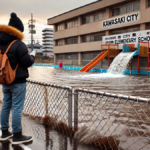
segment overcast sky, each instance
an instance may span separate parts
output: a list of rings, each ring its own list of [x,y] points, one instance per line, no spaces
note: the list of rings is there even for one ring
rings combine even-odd
[[[24,24],[28,23],[29,18],[30,20],[31,14],[29,13],[33,13],[33,16],[35,20],[38,20],[42,22],[37,22],[36,26],[38,27],[37,30],[37,34],[33,36],[37,39],[42,37],[40,35],[43,27],[44,23],[46,24],[47,23],[47,19],[59,14],[70,10],[75,8],[98,0],[0,0],[0,24],[8,24],[10,16],[10,13],[13,12],[17,13],[17,16],[22,20]],[[25,25],[25,40],[27,41],[29,37],[28,27],[29,26]],[[44,22],[43,24],[41,23]]]

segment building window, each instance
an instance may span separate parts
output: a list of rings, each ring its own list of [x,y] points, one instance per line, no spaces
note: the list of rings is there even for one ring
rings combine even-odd
[[[102,20],[106,19],[106,12],[105,12],[103,13],[102,14]]]
[[[82,20],[82,24],[86,24],[86,18],[83,18]]]
[[[138,29],[131,29],[126,31],[126,33],[135,32],[140,31],[140,28],[136,28]]]
[[[140,9],[140,2],[136,3],[134,3],[133,6],[133,11],[141,10]]]
[[[89,42],[98,41],[102,41],[102,37],[105,35],[97,35],[95,36],[83,36],[82,38],[82,42]]]
[[[132,31],[134,30],[130,30],[126,31],[126,33],[134,32]]]
[[[58,55],[57,58],[58,60],[62,60],[63,59],[63,55]]]
[[[56,45],[58,46],[62,46],[63,45],[63,41],[57,41]]]
[[[78,55],[77,54],[72,56],[72,60],[78,60]]]
[[[65,59],[67,60],[71,60],[71,54],[65,54]]]
[[[90,36],[90,42],[93,42],[94,40],[94,36]]]
[[[83,37],[82,38],[82,42],[86,42],[86,36],[85,36]]]
[[[117,8],[113,10],[113,16],[121,15],[120,14],[120,8]]]
[[[94,36],[94,41],[102,41],[102,37],[104,36],[100,35],[97,35],[99,36]]]
[[[89,19],[90,23],[93,22],[94,22],[94,16],[90,16]]]
[[[87,36],[86,38],[86,42],[90,42],[90,36]]]
[[[150,7],[150,0],[148,0],[148,7]]]
[[[136,28],[138,29],[129,29],[125,31],[117,32],[112,33],[112,35],[120,34],[127,33],[140,31],[140,28]]]
[[[59,24],[57,27],[57,31],[60,31],[64,29],[63,26],[63,24]]]
[[[122,7],[120,9],[120,14],[125,14],[126,12],[126,6]]]
[[[140,28],[136,29],[134,29],[133,32],[141,31],[140,30]]]
[[[94,22],[99,21],[99,14],[94,16],[94,21],[96,21]]]
[[[96,57],[97,57],[97,55],[101,52],[86,52],[88,53],[83,53],[82,56],[82,61],[83,65],[86,65],[87,64]]]
[[[75,39],[67,39],[66,41],[66,45],[73,44],[77,44],[78,43],[78,39],[77,38]]]
[[[127,5],[127,13],[134,11],[133,10],[133,5],[131,4],[132,5]]]
[[[90,22],[90,17],[85,17],[87,18],[83,18],[82,23],[83,24],[91,23]]]
[[[106,18],[106,12],[102,13],[95,15],[90,16],[82,18],[82,24],[86,24],[94,22],[101,20],[107,19]]]
[[[66,23],[66,29],[71,28],[77,27],[78,25],[78,21],[76,19],[75,21],[71,21]]]
[[[140,10],[140,2],[138,2],[125,6],[118,8],[112,10],[112,15],[115,16],[127,13],[130,13],[131,12]]]
[[[68,60],[78,60],[78,54],[65,54],[65,59]]]

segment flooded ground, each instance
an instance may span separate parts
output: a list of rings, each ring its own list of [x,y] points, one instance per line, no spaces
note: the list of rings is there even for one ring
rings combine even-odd
[[[40,122],[32,119],[27,116],[23,116],[22,120],[23,132],[24,135],[29,135],[33,137],[33,142],[27,143],[29,144],[12,145],[11,142],[12,139],[8,139],[10,140],[4,142],[0,142],[0,150],[98,150],[97,148],[93,148],[93,147],[77,143],[74,139],[66,136],[48,127],[43,126]],[[10,126],[11,124],[11,114],[10,116]],[[2,105],[0,102],[0,110],[2,106]],[[12,130],[10,127],[10,131]],[[0,134],[1,136],[1,132],[0,130]]]
[[[29,80],[30,79],[49,83],[53,83],[66,86],[70,86],[74,88],[77,87],[81,87],[89,89],[99,90],[101,91],[119,94],[123,94],[128,95],[145,97],[146,98],[150,98],[150,90],[149,92],[150,86],[150,78],[149,76],[145,76],[121,75],[103,74],[97,73],[82,73],[77,71],[71,70],[60,69],[48,67],[34,67],[36,66],[29,68],[30,76]]]
[[[127,113],[124,113],[123,105],[124,105],[124,101],[120,101],[118,106],[118,100],[112,100],[104,103],[104,101],[100,101],[101,97],[99,99],[95,99],[94,96],[87,95],[83,97],[78,97],[85,101],[79,109],[79,126],[83,124],[88,126],[91,122],[90,121],[96,117],[96,121],[90,125],[92,128],[97,122],[99,125],[97,128],[100,132],[100,124],[101,125],[106,124],[102,131],[104,132],[105,128],[107,131],[111,124],[112,133],[109,131],[104,133],[111,134],[120,133],[120,128],[123,133],[123,128],[127,129],[126,134],[124,134],[121,140],[128,139],[128,144],[132,145],[136,140],[141,145],[136,147],[137,150],[143,143],[139,142],[140,140],[139,135],[144,133],[145,137],[149,137],[149,121],[149,117],[145,115],[149,113],[149,109],[144,110],[145,105],[135,104],[129,109]],[[82,88],[98,90],[106,92],[121,94],[138,96],[145,97],[149,98],[150,96],[149,87],[150,89],[150,81],[149,76],[141,76],[119,75],[106,74],[94,73],[81,73],[77,71],[60,69],[53,68],[47,67],[31,67],[29,70],[30,75],[30,79],[44,82],[49,83],[53,83],[65,86],[78,87],[82,87]],[[57,132],[50,128],[44,126],[38,121],[31,119],[27,116],[23,116],[23,132],[27,135],[32,135],[34,140],[33,143],[29,143],[29,145],[22,144],[17,146],[12,146],[10,141],[0,143],[0,150],[55,150],[97,150],[97,148],[92,147],[79,143],[77,143],[74,139]],[[146,145],[142,150],[148,150],[150,146],[147,141],[144,143]],[[86,101],[89,97],[93,97],[93,102],[91,105],[89,101]],[[100,108],[105,104],[107,104],[105,108],[102,109],[102,113]],[[129,145],[125,145],[122,141],[122,147],[126,147]],[[126,107],[125,108],[129,108],[130,104],[126,103]],[[127,149],[135,150],[134,144],[133,147]],[[118,127],[115,133],[114,131],[114,127],[116,130],[116,126]],[[136,107],[140,111],[138,112],[136,111]],[[134,127],[135,131],[131,128]],[[89,118],[85,118],[86,115]],[[143,124],[145,128],[143,130]],[[92,106],[96,104],[93,108]],[[125,121],[129,121],[130,125],[129,123]],[[109,109],[107,108],[109,105]],[[119,111],[122,110],[123,112]]]

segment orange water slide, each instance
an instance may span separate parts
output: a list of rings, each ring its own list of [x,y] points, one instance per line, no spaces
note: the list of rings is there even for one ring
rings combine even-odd
[[[82,72],[87,72],[91,69],[95,67],[93,66],[95,66],[101,61],[108,55],[108,51],[104,52],[102,52],[88,64],[79,71]]]

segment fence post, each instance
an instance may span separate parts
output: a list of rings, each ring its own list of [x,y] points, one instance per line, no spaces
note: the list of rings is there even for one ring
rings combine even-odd
[[[77,131],[78,129],[78,91],[76,88],[74,91],[74,130]]]
[[[45,104],[46,116],[48,115],[48,93],[46,85],[45,88],[45,93],[46,95],[45,100]]]
[[[68,91],[68,124],[70,129],[72,129],[72,88],[69,88]]]

